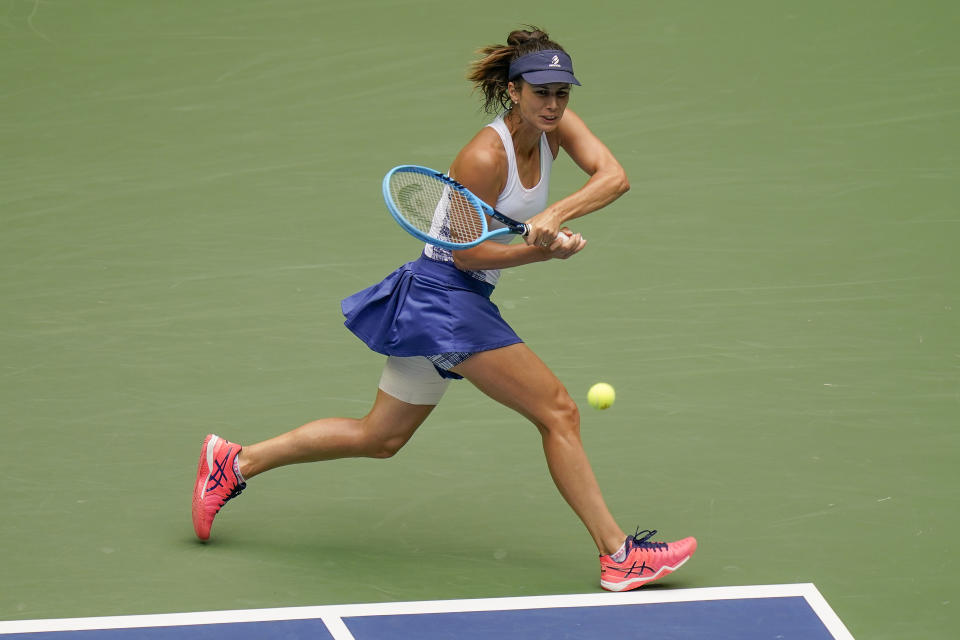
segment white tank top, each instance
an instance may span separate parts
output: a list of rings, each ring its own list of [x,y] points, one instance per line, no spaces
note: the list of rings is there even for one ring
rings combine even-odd
[[[524,222],[546,208],[548,201],[548,189],[553,157],[546,134],[541,134],[540,145],[540,179],[537,185],[529,189],[525,188],[521,182],[518,174],[516,156],[511,135],[502,114],[487,126],[492,128],[498,133],[505,150],[508,163],[506,183],[496,202],[495,207],[498,211],[515,220]],[[451,250],[427,244],[424,252],[429,258],[444,262],[453,262]],[[466,271],[469,275],[494,285],[499,281],[500,270]],[[494,237],[492,241],[508,244],[517,238],[512,233]],[[505,226],[493,219],[488,219],[490,230]]]

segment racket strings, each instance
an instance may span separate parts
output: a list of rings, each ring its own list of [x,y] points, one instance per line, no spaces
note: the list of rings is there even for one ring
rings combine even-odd
[[[390,194],[399,213],[409,224],[421,232],[437,239],[455,243],[469,243],[477,239],[486,231],[482,214],[472,205],[468,199],[448,184],[426,174],[402,171],[394,173],[390,180]]]

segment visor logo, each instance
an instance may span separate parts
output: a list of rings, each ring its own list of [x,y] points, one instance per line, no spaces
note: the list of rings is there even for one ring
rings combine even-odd
[[[559,57],[556,55],[554,55],[549,66],[552,67],[560,67],[559,61]]]

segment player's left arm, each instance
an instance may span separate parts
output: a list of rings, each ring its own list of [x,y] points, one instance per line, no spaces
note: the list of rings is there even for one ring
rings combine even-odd
[[[617,159],[602,141],[593,134],[581,118],[568,108],[564,114],[556,132],[559,139],[559,145],[590,178],[579,190],[550,205],[542,212],[531,218],[528,223],[533,225],[539,234],[554,235],[564,223],[602,208],[614,201],[629,190],[630,184],[625,171]]]

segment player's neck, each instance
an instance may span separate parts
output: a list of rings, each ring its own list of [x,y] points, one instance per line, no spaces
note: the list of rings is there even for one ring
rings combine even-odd
[[[504,121],[513,140],[514,149],[517,156],[529,157],[535,154],[539,149],[540,140],[542,133],[539,129],[524,121],[521,115],[512,110],[507,112]]]

